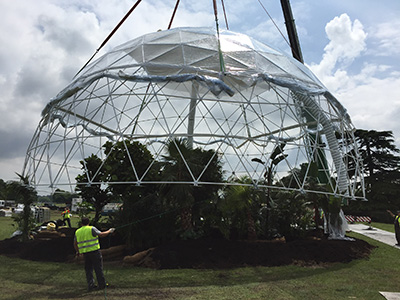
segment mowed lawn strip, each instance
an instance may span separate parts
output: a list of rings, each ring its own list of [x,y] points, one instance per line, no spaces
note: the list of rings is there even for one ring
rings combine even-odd
[[[85,277],[82,265],[70,263],[57,263],[37,262],[8,258],[0,255],[0,279],[2,283],[0,287],[0,299],[101,299],[161,299],[165,300],[172,299],[378,299],[383,299],[378,291],[400,292],[400,278],[398,270],[398,258],[400,254],[400,250],[351,232],[350,236],[363,239],[376,247],[368,259],[360,259],[346,264],[342,263],[313,267],[292,266],[272,267],[251,267],[226,270],[202,270],[194,269],[156,270],[134,267],[124,267],[117,264],[105,263],[105,273],[107,280],[114,286],[104,291],[86,293]]]

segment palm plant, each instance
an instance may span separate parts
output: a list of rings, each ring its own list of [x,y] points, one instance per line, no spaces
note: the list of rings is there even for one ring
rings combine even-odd
[[[303,237],[312,226],[313,218],[313,212],[311,208],[311,204],[305,194],[297,193],[293,191],[279,191],[275,196],[275,198],[272,204],[271,221],[279,235],[284,236],[287,241]]]
[[[173,208],[179,209],[181,229],[183,236],[189,236],[194,234],[194,229],[193,215],[195,211],[199,215],[201,209],[193,210],[195,202],[198,208],[207,202],[215,198],[217,193],[218,187],[196,185],[195,182],[201,182],[201,180],[215,182],[221,181],[222,177],[222,168],[220,160],[217,154],[212,150],[206,151],[200,148],[193,149],[187,139],[172,139],[166,146],[166,154],[163,158],[163,164],[161,173],[164,183],[161,188],[161,192]]]
[[[232,179],[233,183],[237,183],[239,185],[231,185],[227,187],[224,197],[220,204],[220,208],[223,214],[224,219],[228,221],[233,228],[242,228],[246,231],[247,239],[253,240],[257,238],[256,222],[254,217],[255,213],[259,213],[261,206],[261,199],[264,192],[255,188],[250,177],[246,176],[241,176],[243,177]]]
[[[36,190],[29,185],[29,178],[23,175],[17,174],[20,180],[21,181],[14,181],[8,184],[8,188],[12,190],[18,201],[20,201],[24,204],[24,208],[22,214],[14,218],[17,223],[19,228],[22,232],[21,236],[23,241],[29,240],[29,234],[32,228],[33,229],[35,225],[31,210],[31,205],[37,198],[37,194]]]
[[[189,145],[188,141],[184,139],[174,139],[169,142],[166,149],[167,155],[163,156],[164,162],[162,173],[163,179],[167,182],[171,182],[171,184],[164,184],[161,190],[162,194],[166,197],[167,201],[174,207],[180,208],[180,213],[181,229],[183,233],[193,230],[192,219],[192,205],[194,204],[193,185],[185,184],[183,182],[193,181],[192,175],[189,170],[196,168],[195,162],[194,161],[193,150]]]

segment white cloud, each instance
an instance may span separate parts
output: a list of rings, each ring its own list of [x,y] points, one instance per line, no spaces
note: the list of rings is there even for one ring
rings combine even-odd
[[[313,63],[310,67],[313,71],[320,79],[324,83],[335,90],[347,81],[347,73],[345,70],[354,59],[360,55],[366,48],[365,40],[367,36],[360,21],[356,20],[352,23],[349,16],[343,13],[340,17],[336,17],[326,25],[325,30],[330,41],[324,50],[325,52],[320,63],[318,65]]]
[[[46,103],[67,85],[75,74],[90,57],[135,2],[130,0],[19,0],[15,1],[0,1],[0,26],[3,30],[0,36],[0,67],[0,131],[2,146],[0,153],[0,178],[6,179],[15,178],[14,173],[22,170],[24,152],[40,119],[40,114]],[[352,21],[348,14],[341,14],[326,25],[326,34],[329,40],[320,63],[310,66],[314,72],[348,109],[357,127],[374,126],[378,129],[395,131],[395,136],[400,140],[400,131],[397,127],[395,112],[400,112],[398,96],[400,83],[399,79],[398,57],[400,49],[400,21],[387,20],[383,23],[362,25],[358,20]],[[175,3],[162,0],[152,0],[141,2],[96,58],[113,47],[145,33],[167,29]],[[246,33],[273,46],[286,47],[278,32],[260,6],[249,0],[225,2],[230,30]],[[191,26],[216,26],[211,1],[181,1],[172,27]],[[301,22],[311,16],[315,19],[320,16],[307,1],[293,5],[299,33],[307,33],[314,24]],[[265,0],[264,4],[284,33],[283,17],[279,5],[267,5]],[[219,28],[225,28],[225,21],[219,2]],[[365,54],[379,59],[362,64]],[[359,62],[357,70],[353,68],[353,61]],[[314,39],[325,40],[320,36],[313,36]],[[383,58],[390,55],[394,55],[388,61]],[[302,16],[299,11],[307,10]]]
[[[350,18],[347,14],[343,14],[339,17],[336,17],[331,21],[327,24],[325,29],[328,37],[330,39],[330,43],[325,47],[325,51],[334,57],[338,60],[351,60],[358,56],[365,48],[365,44],[366,34],[363,29],[363,25],[356,19],[352,25]]]
[[[313,71],[327,87],[342,103],[347,109],[356,128],[393,131],[398,145],[400,145],[400,125],[397,114],[400,110],[400,79],[397,72],[393,66],[366,62],[357,73],[353,67],[351,75],[347,70],[351,67],[351,62],[356,59],[362,59],[366,49],[366,42],[367,34],[364,30],[362,24],[356,20],[352,23],[348,15],[342,13],[341,17],[336,17],[326,25],[326,32],[330,42],[325,48],[325,52],[320,63],[309,66]],[[390,43],[386,37],[393,36],[393,30],[388,30],[385,24],[377,24],[376,29],[371,35],[375,39],[382,38],[382,43],[379,48],[386,48]],[[390,56],[391,52],[379,53],[374,54]],[[398,42],[395,37],[391,43],[395,44]],[[370,55],[375,51],[368,51]]]
[[[400,20],[391,20],[391,22],[381,23],[382,24],[377,24],[371,28],[371,32],[370,36],[377,48],[373,51],[375,55],[382,56],[396,55],[396,56],[400,55]]]
[[[371,78],[363,84],[356,85],[351,89],[339,91],[336,95],[344,104],[351,113],[352,119],[356,126],[365,129],[388,130],[395,130],[400,134],[400,125],[397,118],[391,118],[393,111],[400,109],[400,99],[399,95],[400,79],[391,77],[389,78],[380,79],[373,77],[375,78]]]
[[[18,1],[14,2],[0,1],[0,11],[7,14],[0,17],[0,27],[8,29],[1,32],[0,43],[7,47],[0,47],[0,62],[2,66],[0,70],[0,116],[2,121],[0,125],[0,132],[2,140],[0,153],[1,165],[1,178],[6,179],[22,171],[25,152],[40,118],[40,114],[46,103],[62,89],[70,81],[77,70],[83,63],[87,56],[86,52],[91,51],[99,33],[97,21],[93,14],[82,12],[76,9],[70,8],[65,9],[52,3],[52,1],[38,1],[34,3],[29,1]]]
[[[2,145],[0,153],[0,178],[6,178],[13,175],[15,171],[21,172],[23,165],[23,155],[39,122],[42,110],[48,101],[69,84],[75,74],[86,62],[132,6],[132,1],[110,0],[91,1],[87,0],[70,0],[66,1],[56,0],[23,0],[19,1],[0,1],[0,26],[3,30],[0,36],[0,44],[5,46],[0,48],[0,112],[1,120],[0,131],[2,139]],[[109,49],[140,35],[160,29],[167,29],[174,5],[161,0],[151,1],[143,1],[120,28],[96,58]],[[204,9],[205,3],[196,1],[188,5],[181,5],[174,22],[173,26],[213,26],[214,17]],[[20,159],[14,159],[17,155]]]
[[[12,158],[2,158],[1,161],[1,167],[2,169],[0,179],[4,180],[5,181],[17,181],[19,180],[17,174],[21,174],[22,173],[22,169],[25,157],[23,156],[15,156]]]

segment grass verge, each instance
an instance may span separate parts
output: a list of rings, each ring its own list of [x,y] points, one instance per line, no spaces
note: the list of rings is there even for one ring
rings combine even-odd
[[[14,231],[16,231],[17,227],[12,224],[15,224],[12,218],[10,217],[0,217],[0,240],[3,240],[10,237]],[[50,220],[54,220],[61,219],[61,211],[53,210],[50,213]],[[80,220],[78,214],[73,214],[71,220],[71,225],[72,227],[76,228],[78,227],[78,223]],[[91,216],[95,214],[93,212]]]
[[[14,223],[12,218],[10,217],[0,217],[0,240],[4,240],[5,238],[9,238],[11,235],[16,229],[16,227],[12,225]]]
[[[371,226],[379,229],[384,230],[395,233],[394,229],[394,225],[393,224],[381,223],[372,222],[371,225]]]
[[[140,268],[124,267],[110,263],[105,264],[105,273],[107,280],[115,286],[104,291],[86,292],[85,278],[83,265],[34,262],[0,256],[0,282],[0,299],[142,299],[186,299],[322,299],[383,299],[378,291],[400,292],[400,281],[397,264],[400,251],[395,248],[364,237],[352,232],[350,236],[361,238],[373,245],[377,246],[369,259],[357,260],[346,264],[340,263],[330,265],[314,267],[289,266],[275,267],[257,267],[239,268],[227,270],[197,270],[189,269],[167,270],[155,270]]]

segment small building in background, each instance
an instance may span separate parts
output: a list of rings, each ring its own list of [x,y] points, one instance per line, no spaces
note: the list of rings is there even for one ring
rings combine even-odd
[[[78,212],[79,208],[79,206],[82,202],[84,200],[80,197],[78,198],[73,198],[71,202],[71,212]]]

